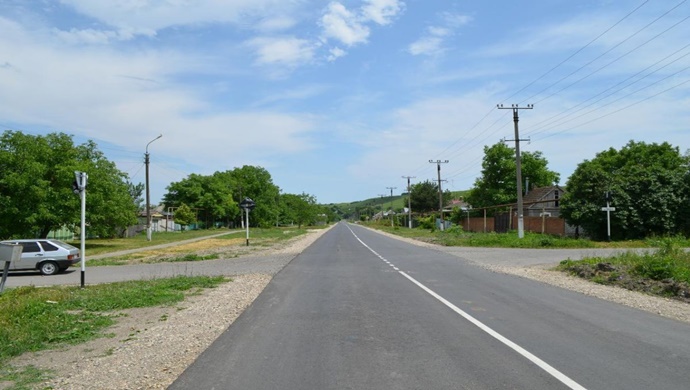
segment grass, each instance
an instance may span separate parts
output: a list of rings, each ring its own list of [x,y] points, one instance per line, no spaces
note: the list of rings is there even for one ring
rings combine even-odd
[[[680,243],[685,243],[685,239],[664,238],[656,241],[657,250],[642,253],[629,251],[615,257],[592,257],[576,261],[572,260],[563,260],[556,269],[593,281],[600,284],[615,285],[629,289],[682,300],[690,303],[690,253],[682,249]]]
[[[3,387],[3,389],[10,390],[27,390],[34,389],[36,385],[50,378],[53,374],[53,372],[49,370],[42,370],[32,366],[28,366],[21,368],[17,368],[9,366],[4,366],[0,368],[0,381],[12,382],[14,384],[8,387]]]
[[[27,352],[55,348],[64,345],[77,344],[97,337],[106,336],[101,332],[115,321],[111,311],[133,308],[169,305],[182,301],[186,294],[192,294],[207,288],[212,288],[228,280],[223,277],[178,277],[145,281],[133,281],[83,287],[59,287],[39,288],[32,286],[11,289],[0,295],[0,341],[0,366],[11,358]],[[0,376],[0,381],[6,380],[5,376]]]
[[[465,232],[458,225],[444,231],[418,228],[411,229],[403,227],[392,227],[387,223],[383,222],[367,223],[366,226],[404,237],[446,246],[521,248],[614,248],[622,249],[631,248],[656,248],[664,245],[663,243],[667,238],[652,237],[644,240],[631,240],[607,242],[597,241],[581,238],[564,237],[530,232],[525,232],[523,239],[519,238],[516,231],[505,233],[497,233],[493,232],[487,233]],[[672,237],[673,244],[679,247],[690,247],[690,238],[678,237]]]

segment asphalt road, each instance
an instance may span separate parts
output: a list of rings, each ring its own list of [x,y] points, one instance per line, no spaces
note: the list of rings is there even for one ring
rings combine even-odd
[[[518,277],[490,272],[456,255],[404,243],[357,226],[341,223],[325,234],[278,273],[257,300],[171,385],[170,389],[608,389],[685,389],[690,387],[690,325]]]

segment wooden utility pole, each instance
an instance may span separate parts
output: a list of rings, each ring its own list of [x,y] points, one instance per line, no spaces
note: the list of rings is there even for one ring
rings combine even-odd
[[[416,177],[412,176],[402,176],[402,178],[406,178],[407,179],[407,183],[408,203],[408,226],[411,230],[412,229],[411,210],[411,198],[410,179]]]
[[[445,226],[443,216],[443,200],[441,184],[441,164],[450,162],[447,160],[429,160],[429,163],[433,163],[437,164],[438,179],[439,199],[440,224],[440,230],[443,231]]]
[[[397,187],[387,187],[385,188],[390,189],[390,197],[391,195],[390,202],[390,207],[392,213],[393,191],[395,189],[397,189]],[[394,227],[392,215],[389,213],[390,218],[391,222],[391,227]]]

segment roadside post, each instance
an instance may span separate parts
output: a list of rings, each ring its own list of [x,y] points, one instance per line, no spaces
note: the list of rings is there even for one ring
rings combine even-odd
[[[611,229],[610,216],[610,212],[616,210],[615,207],[610,207],[610,204],[611,196],[609,191],[607,191],[605,195],[606,199],[606,207],[602,207],[600,211],[605,211],[607,214],[607,232],[608,240],[610,243],[611,239]]]
[[[81,219],[80,232],[81,244],[80,248],[81,264],[81,288],[84,288],[85,282],[85,216],[86,194],[87,176],[86,172],[74,171],[75,179],[73,186],[74,193],[80,195],[81,203]]]
[[[255,205],[255,203],[252,199],[248,198],[246,198],[240,202],[240,206],[245,212],[246,224],[245,222],[246,230],[246,246],[249,246],[249,212],[254,209]]]
[[[13,244],[8,244],[0,243],[0,261],[4,262],[4,265],[2,273],[2,277],[0,281],[0,295],[4,290],[4,288],[8,274],[10,266],[12,262],[18,262],[21,258],[23,248],[21,245]]]

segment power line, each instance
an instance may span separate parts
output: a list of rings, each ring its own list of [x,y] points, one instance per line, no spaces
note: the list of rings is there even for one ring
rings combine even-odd
[[[503,100],[509,100],[521,92],[525,90],[561,66],[581,52],[618,25],[633,14],[648,2],[650,0],[646,0],[638,6],[627,14],[626,15],[586,44],[556,65],[521,89],[505,99]]]
[[[543,89],[537,93],[522,101],[533,100],[537,96],[583,69],[612,51],[618,47],[643,31],[667,15],[674,10],[687,1],[688,0],[684,0],[679,3],[652,21],[643,27],[627,37],[618,43],[601,54],[562,78]]]

